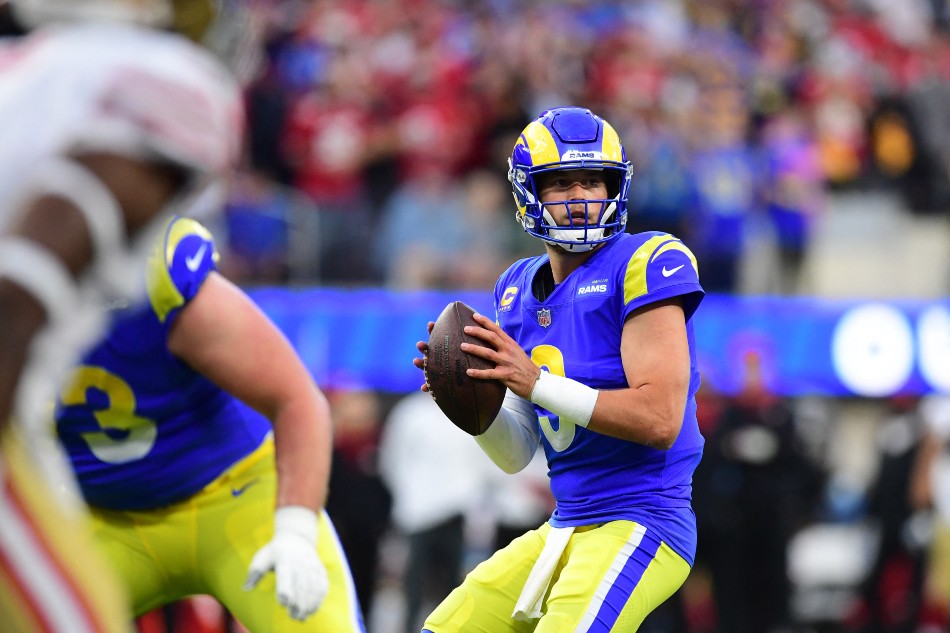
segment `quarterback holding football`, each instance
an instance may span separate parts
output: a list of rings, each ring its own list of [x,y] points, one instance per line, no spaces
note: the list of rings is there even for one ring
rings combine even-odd
[[[543,242],[546,254],[516,262],[496,281],[493,318],[478,314],[464,332],[484,344],[460,343],[460,350],[490,362],[491,367],[466,370],[471,378],[499,380],[508,388],[504,403],[491,425],[474,439],[499,467],[512,474],[526,467],[540,443],[546,456],[556,507],[548,522],[522,536],[478,566],[426,619],[427,633],[521,633],[527,631],[636,631],[646,616],[678,589],[689,573],[696,549],[696,523],[691,507],[691,476],[701,458],[704,442],[697,425],[695,394],[699,386],[693,330],[693,317],[703,295],[696,260],[687,246],[673,235],[657,232],[626,234],[627,203],[632,171],[618,134],[608,122],[584,108],[565,107],[545,111],[522,131],[510,158],[509,177],[522,229]],[[426,355],[429,346],[421,341],[416,347]]]

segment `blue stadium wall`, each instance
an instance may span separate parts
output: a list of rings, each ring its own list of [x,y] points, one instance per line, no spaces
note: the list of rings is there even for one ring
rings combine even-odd
[[[758,359],[766,385],[780,394],[882,397],[950,391],[950,301],[923,302],[818,300],[805,298],[743,297],[708,295],[694,317],[699,362],[706,385],[725,393],[735,393],[742,385],[750,357]],[[426,337],[426,322],[435,319],[449,302],[458,299],[487,314],[493,314],[491,294],[483,292],[394,292],[378,289],[312,289],[256,288],[248,292],[291,340],[318,382],[327,388],[357,386],[388,392],[406,392],[419,388],[422,374],[412,366],[416,341]]]

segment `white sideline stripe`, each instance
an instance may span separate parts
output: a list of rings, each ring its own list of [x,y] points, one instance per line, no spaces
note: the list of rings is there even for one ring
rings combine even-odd
[[[608,571],[595,591],[584,617],[575,629],[575,633],[582,633],[589,631],[609,592],[620,573],[629,559],[639,546],[647,528],[638,523],[630,538],[622,547],[613,561]]]
[[[0,515],[3,519],[0,523],[0,545],[19,576],[25,584],[23,588],[35,603],[54,630],[63,633],[96,633],[96,628],[89,620],[85,607],[76,604],[75,596],[68,584],[64,583],[55,564],[51,562],[33,533],[31,525],[23,516],[16,504],[11,502],[5,489],[0,488]]]

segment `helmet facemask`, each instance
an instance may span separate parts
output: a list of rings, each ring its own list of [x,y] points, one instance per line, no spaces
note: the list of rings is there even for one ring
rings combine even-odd
[[[570,252],[586,252],[613,234],[612,228],[615,223],[610,222],[616,207],[616,202],[605,203],[599,200],[586,200],[582,201],[570,201],[546,203],[541,204],[544,223],[548,234],[547,242],[552,243]],[[553,206],[569,206],[578,204],[582,202],[587,208],[584,219],[574,219],[568,211],[568,217],[571,222],[570,226],[558,226],[549,210]],[[588,221],[591,216],[591,206],[600,206],[604,212],[598,211],[598,222],[593,224]]]
[[[599,163],[595,166],[588,161],[584,163],[560,163],[553,165],[542,165],[530,170],[509,169],[509,175],[518,209],[516,216],[526,232],[570,252],[585,252],[624,233],[627,219],[626,202],[630,176],[630,166],[622,163]],[[608,193],[606,198],[569,200],[546,202],[540,202],[536,178],[541,174],[557,171],[573,171],[582,169],[589,170],[593,169],[605,171]],[[554,218],[559,207],[565,207],[570,225],[558,225]],[[573,216],[568,207],[575,206],[583,203],[585,211],[582,218]],[[596,222],[590,220],[596,216]]]

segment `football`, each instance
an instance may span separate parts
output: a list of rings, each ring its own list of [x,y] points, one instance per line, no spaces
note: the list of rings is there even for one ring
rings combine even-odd
[[[428,352],[425,358],[425,380],[431,394],[442,411],[456,426],[473,436],[482,434],[490,425],[500,410],[507,388],[498,380],[473,379],[467,375],[466,369],[489,369],[495,367],[491,362],[464,352],[459,348],[462,342],[487,346],[482,340],[465,334],[463,328],[469,325],[477,325],[473,318],[474,310],[463,302],[455,300],[446,307],[436,321],[428,341]]]

